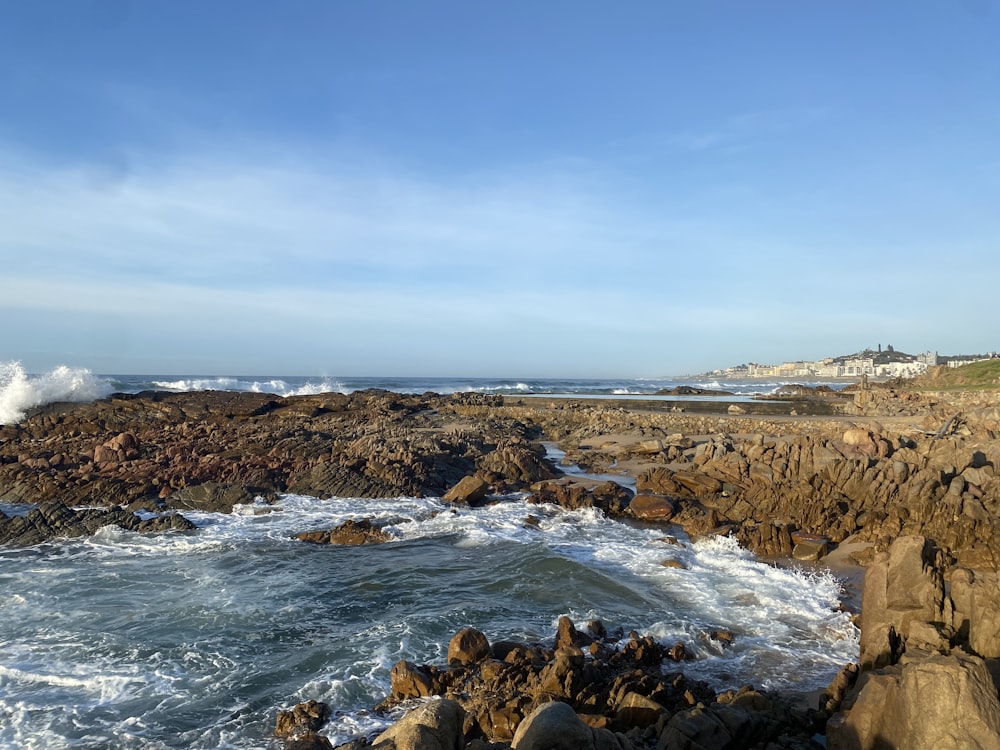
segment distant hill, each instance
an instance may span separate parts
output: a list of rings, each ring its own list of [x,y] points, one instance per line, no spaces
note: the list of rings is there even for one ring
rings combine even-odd
[[[871,358],[876,366],[883,365],[895,362],[911,362],[915,360],[917,356],[894,350],[890,347],[884,350],[879,351],[868,349],[857,353],[839,356],[832,358],[836,361],[841,362],[852,359],[867,359]]]
[[[910,385],[915,389],[947,390],[954,389],[981,389],[985,390],[1000,389],[1000,359],[991,359],[972,363],[960,367],[952,368],[941,366],[930,368],[926,374],[914,379]]]

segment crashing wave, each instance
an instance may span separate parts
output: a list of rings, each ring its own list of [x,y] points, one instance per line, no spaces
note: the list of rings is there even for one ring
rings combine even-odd
[[[36,375],[28,374],[19,361],[0,363],[0,424],[12,424],[23,420],[28,409],[54,402],[88,402],[110,395],[113,389],[109,381],[94,375],[87,369],[60,365],[47,373]]]

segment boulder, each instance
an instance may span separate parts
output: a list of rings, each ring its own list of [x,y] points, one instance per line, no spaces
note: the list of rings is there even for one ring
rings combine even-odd
[[[581,720],[570,705],[560,702],[549,702],[540,706],[524,719],[518,727],[511,744],[512,750],[631,750],[631,744],[623,735],[613,733],[606,729],[596,729],[589,726]]]
[[[355,520],[349,519],[335,528],[328,530],[304,532],[296,535],[299,540],[317,544],[331,544],[349,546],[357,546],[383,543],[391,540],[392,536],[368,519]]]
[[[462,629],[452,637],[448,647],[448,664],[454,666],[466,666],[474,664],[487,658],[491,655],[490,645],[486,636],[482,632],[470,627]]]
[[[825,536],[800,532],[792,532],[791,537],[794,544],[792,552],[792,556],[796,559],[804,561],[817,561],[823,557],[828,553],[829,545],[829,539]]]
[[[472,475],[468,475],[463,478],[444,495],[442,500],[446,502],[470,505],[476,505],[485,498],[490,487],[482,478]]]
[[[255,495],[246,487],[240,484],[212,482],[206,482],[179,490],[165,498],[166,505],[171,508],[185,510],[196,510],[210,512],[230,513],[235,504],[249,504],[254,502]]]
[[[1000,704],[996,687],[982,659],[956,651],[948,655],[903,656],[899,664],[861,674],[856,692],[845,701],[843,712],[833,715],[827,725],[827,747],[831,750],[876,750],[882,748],[905,748],[909,750],[954,750],[1000,748]]]
[[[648,494],[637,494],[629,505],[629,510],[632,515],[642,520],[667,522],[673,517],[676,511],[676,505],[672,500],[662,495]]]
[[[279,711],[274,732],[275,736],[281,738],[295,738],[315,732],[323,726],[331,715],[331,707],[325,703],[311,700],[297,705],[290,710],[283,710]]]
[[[428,668],[419,666],[405,660],[401,660],[394,665],[390,674],[391,685],[390,689],[393,698],[404,700],[431,696],[435,694],[435,686],[433,676]]]
[[[463,727],[467,712],[456,702],[449,699],[437,699],[428,702],[408,712],[405,716],[376,738],[372,744],[372,750],[462,750],[465,746]]]
[[[986,659],[1000,659],[1000,575],[991,571],[972,571],[958,568],[951,576],[951,598],[954,605],[954,625],[959,642],[966,642],[970,650]]]
[[[861,627],[860,663],[862,670],[891,665],[905,652],[912,625],[917,624],[922,648],[947,649],[948,639],[943,631],[935,639],[924,625],[935,623],[943,629],[950,628],[952,621],[951,603],[945,599],[943,556],[941,552],[933,543],[920,536],[904,536],[896,539],[887,552],[878,554],[867,570],[864,582]]]
[[[597,508],[610,515],[621,515],[629,506],[633,498],[633,492],[612,480],[590,488],[582,483],[564,480],[542,482],[531,487],[534,491],[528,502],[535,503],[552,503],[569,510],[577,510],[583,508]]]

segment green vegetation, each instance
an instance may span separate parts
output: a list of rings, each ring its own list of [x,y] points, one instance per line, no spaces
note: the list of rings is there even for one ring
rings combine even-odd
[[[992,359],[972,363],[956,368],[949,368],[945,366],[930,368],[926,374],[912,381],[912,388],[916,390],[983,390],[1000,389],[1000,359]]]

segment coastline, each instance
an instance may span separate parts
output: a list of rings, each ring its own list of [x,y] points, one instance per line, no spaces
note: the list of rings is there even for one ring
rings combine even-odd
[[[863,574],[850,555],[864,548],[882,554],[897,540],[920,533],[938,540],[950,560],[971,569],[992,570],[996,521],[987,504],[997,481],[987,469],[999,448],[990,436],[1000,420],[990,397],[948,398],[883,394],[864,404],[867,414],[821,414],[814,400],[757,402],[629,399],[493,396],[474,393],[402,395],[384,391],[281,397],[266,394],[206,392],[119,394],[88,404],[53,404],[35,409],[20,424],[0,427],[0,502],[41,505],[22,517],[1,519],[5,545],[33,545],[62,536],[87,535],[131,515],[160,525],[136,529],[143,533],[179,533],[185,514],[228,513],[250,504],[264,514],[282,492],[315,497],[443,497],[459,514],[501,495],[518,492],[565,510],[593,509],[616,519],[668,528],[676,524],[692,537],[730,536],[774,565],[830,570],[846,582],[844,607],[857,614]],[[568,462],[596,478],[562,475],[546,459],[545,441],[559,446]],[[545,693],[532,693],[528,686],[541,678],[534,666],[521,676],[530,701],[518,703],[517,721],[525,720]],[[946,515],[921,518],[911,511],[929,490]],[[595,647],[611,665],[620,649],[644,649],[636,639]],[[696,707],[672,703],[656,709],[664,724]],[[723,693],[711,696],[711,707],[762,701]],[[634,479],[635,490],[601,480],[618,475]],[[553,666],[557,647],[538,664],[575,670],[575,655],[563,668]],[[646,727],[628,736],[632,747],[641,747]],[[779,731],[803,732],[802,715]],[[947,482],[926,483],[950,465]],[[428,678],[447,696],[453,684]],[[839,701],[822,709],[824,722],[839,706]],[[806,725],[821,721],[810,707]],[[969,515],[976,501],[987,512]],[[619,712],[622,706],[607,704],[601,711]]]

